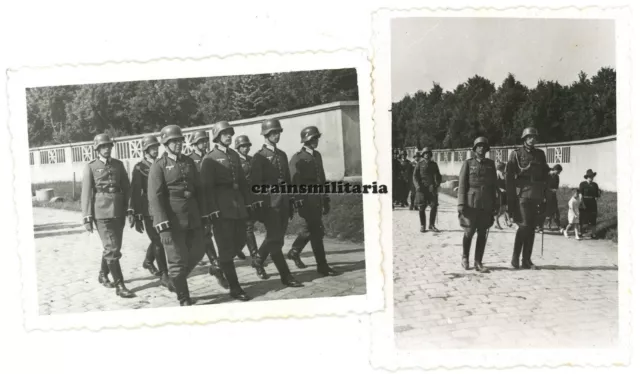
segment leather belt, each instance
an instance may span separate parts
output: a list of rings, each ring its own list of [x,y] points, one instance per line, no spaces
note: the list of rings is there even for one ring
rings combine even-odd
[[[123,191],[118,187],[106,187],[104,188],[96,188],[96,191],[100,193],[120,193]]]
[[[171,197],[183,198],[188,199],[194,196],[193,192],[186,190],[171,190],[169,193]]]
[[[584,199],[595,199],[595,197],[587,196],[583,196]]]

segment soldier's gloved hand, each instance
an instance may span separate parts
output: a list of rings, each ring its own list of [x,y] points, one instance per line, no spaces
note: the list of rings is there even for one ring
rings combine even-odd
[[[93,233],[93,224],[92,222],[88,222],[84,224],[85,230],[89,232],[89,233]]]
[[[140,233],[143,233],[144,231],[144,226],[142,220],[136,220],[135,223],[135,230]]]

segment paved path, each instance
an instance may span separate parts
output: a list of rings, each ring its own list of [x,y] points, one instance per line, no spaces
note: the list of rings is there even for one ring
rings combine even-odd
[[[127,287],[136,293],[137,298],[123,299],[115,296],[115,290],[102,287],[97,281],[101,252],[101,244],[97,233],[90,235],[82,227],[80,214],[75,212],[44,208],[33,208],[40,314],[50,314],[173,306],[177,306],[176,296],[159,285],[158,278],[153,276],[141,267],[148,243],[147,234],[139,234],[134,229],[125,228],[122,265]],[[266,271],[272,276],[269,280],[259,280],[250,266],[250,260],[236,261],[238,275],[245,291],[257,301],[266,300],[329,297],[366,294],[364,244],[325,240],[328,262],[343,274],[335,277],[322,277],[315,271],[315,261],[309,245],[302,254],[303,261],[309,266],[305,269],[297,269],[291,261],[289,265],[295,277],[306,285],[301,288],[284,288],[273,264],[269,261]],[[203,262],[192,273],[189,279],[191,295],[196,304],[211,304],[229,302],[239,302],[230,298],[227,291],[218,286],[214,278],[208,275],[208,263]],[[284,249],[289,249],[294,238],[287,238]],[[256,238],[259,245],[264,237],[257,233]]]
[[[462,252],[462,232],[458,224],[454,198],[441,194],[437,228],[444,231],[437,233],[420,233],[418,214],[405,208],[395,210],[393,214],[394,258],[394,306],[396,344],[399,349],[460,348],[554,348],[605,347],[617,343],[618,319],[617,245],[609,241],[567,239],[557,233],[544,235],[544,258],[540,253],[540,234],[536,235],[532,261],[543,269],[536,271],[511,269],[510,262],[515,231],[511,229],[499,230],[491,229],[483,263],[492,271],[487,274],[464,270],[460,264]],[[469,261],[473,264],[474,240]]]

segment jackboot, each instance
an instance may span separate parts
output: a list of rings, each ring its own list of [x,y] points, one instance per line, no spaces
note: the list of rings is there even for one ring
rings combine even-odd
[[[463,248],[462,263],[461,261],[462,267],[466,270],[470,270],[469,263],[469,258],[470,250],[472,239],[473,238],[465,234],[463,237],[463,245],[462,243]]]
[[[437,207],[433,207],[430,211],[429,224],[429,230],[435,232],[441,232],[435,226],[435,221],[437,214]]]
[[[523,247],[524,233],[524,229],[521,227],[519,227],[516,232],[514,244],[511,264],[513,268],[518,269],[520,268],[520,255],[522,251]]]
[[[241,248],[236,252],[236,256],[241,260],[245,260],[246,259],[246,255],[244,253],[242,248]]]
[[[155,252],[156,245],[153,244],[155,243],[150,243],[147,249],[145,259],[142,264],[142,267],[150,272],[153,276],[157,276],[160,275],[158,270],[153,263],[155,255],[156,250]]]
[[[116,290],[116,295],[123,298],[130,298],[135,297],[135,294],[127,289],[125,285],[122,272],[119,261],[115,261],[108,264],[110,271],[113,276]]]
[[[294,278],[290,271],[287,263],[282,252],[278,253],[272,253],[271,255],[273,262],[277,269],[280,275],[282,284],[288,287],[303,287],[303,285]]]
[[[426,224],[426,213],[424,209],[419,209],[419,215],[421,230],[421,232],[426,232],[426,228],[425,230]]]
[[[266,280],[270,278],[270,277],[266,272],[263,265],[263,261],[258,257],[252,261],[251,265],[256,271],[257,276],[262,280]]]
[[[288,259],[293,261],[297,268],[302,269],[306,268],[307,266],[301,260],[299,251],[292,248],[287,254]]]
[[[317,266],[317,271],[324,276],[336,276],[340,273],[330,267],[327,262],[325,249],[324,247],[324,243],[321,236],[319,237],[312,238],[311,243],[313,253],[316,260]]]
[[[531,258],[533,250],[533,247],[535,239],[535,231],[530,230],[527,234],[524,240],[523,247],[523,253],[522,268],[524,269],[537,270],[537,266],[531,262]]]
[[[474,258],[474,264],[475,270],[481,273],[487,273],[490,271],[482,265],[482,261],[485,249],[487,237],[487,233],[485,229],[485,231],[478,231],[476,239],[476,246]]]
[[[242,301],[247,301],[252,300],[245,292],[240,285],[239,282],[235,266],[233,262],[225,262],[220,264],[225,276],[229,283],[230,289],[230,294],[231,298]]]
[[[207,246],[206,250],[206,254],[208,258],[210,263],[209,272],[210,275],[215,277],[217,282],[222,288],[227,289],[229,288],[228,282],[227,282],[221,269],[220,268],[217,256],[214,249],[209,246]]]
[[[98,280],[100,284],[107,288],[114,288],[114,284],[110,281],[108,276],[109,272],[109,268],[107,263],[104,257],[101,261],[101,269],[99,273],[99,277]]]
[[[247,232],[246,237],[246,244],[250,254],[251,258],[254,259],[257,257],[258,249],[257,243],[254,232],[252,230],[251,232]]]
[[[194,304],[190,298],[190,294],[188,284],[185,275],[179,275],[171,278],[170,279],[171,284],[174,286],[176,295],[179,302],[180,306],[189,306]]]

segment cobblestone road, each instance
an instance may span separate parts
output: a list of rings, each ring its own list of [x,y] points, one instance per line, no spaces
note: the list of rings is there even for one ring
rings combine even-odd
[[[50,314],[173,306],[177,306],[175,295],[159,285],[158,278],[151,275],[141,267],[148,243],[147,234],[139,234],[133,229],[125,228],[122,267],[127,287],[136,293],[137,297],[130,299],[116,298],[114,290],[102,287],[97,281],[100,263],[101,243],[96,231],[91,235],[84,231],[79,213],[45,208],[33,208],[34,232],[36,248],[39,306],[40,314]],[[266,300],[329,297],[366,294],[364,243],[341,242],[327,239],[325,243],[329,264],[343,274],[335,277],[323,277],[318,274],[310,247],[305,248],[302,254],[303,261],[309,266],[305,269],[298,269],[289,261],[289,266],[297,279],[306,285],[301,288],[284,288],[273,264],[270,260],[266,269],[271,276],[269,280],[259,280],[250,265],[250,260],[236,260],[237,270],[241,284],[247,293],[254,298],[252,302]],[[240,302],[231,299],[226,291],[218,286],[214,278],[208,275],[208,263],[203,262],[192,273],[189,279],[191,295],[196,304],[211,304],[227,302]],[[289,249],[294,238],[287,238],[284,249]],[[256,233],[258,244],[262,242],[263,236]]]
[[[460,264],[462,249],[462,232],[458,224],[454,199],[441,194],[438,223],[439,233],[419,233],[418,213],[404,208],[393,212],[394,258],[394,307],[396,345],[399,349],[516,348],[567,348],[594,347],[603,348],[617,343],[618,330],[617,245],[609,241],[567,239],[558,233],[545,233],[543,258],[540,252],[540,234],[536,235],[532,261],[542,269],[537,271],[511,269],[510,264],[515,229],[497,230],[491,228],[483,263],[492,271],[487,274],[464,270]],[[474,240],[469,261],[473,264]]]

